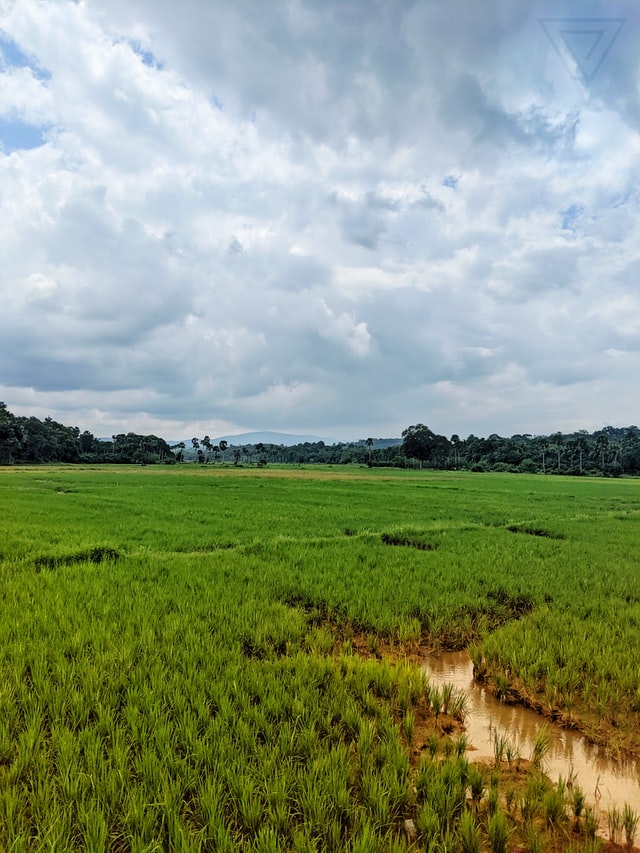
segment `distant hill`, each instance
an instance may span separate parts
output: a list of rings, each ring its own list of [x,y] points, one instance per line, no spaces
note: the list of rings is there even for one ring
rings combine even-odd
[[[352,444],[362,446],[366,445],[366,439],[344,440],[324,436],[291,434],[271,431],[256,431],[239,434],[231,434],[211,438],[211,442],[214,446],[224,439],[230,445],[240,446],[244,445],[271,444],[278,446],[283,445],[287,447],[307,443],[315,444],[321,441],[327,445],[342,444],[347,445]],[[373,449],[382,449],[402,444],[402,438],[373,438]],[[191,437],[179,439],[165,439],[168,445],[173,447],[183,442],[187,450],[192,449]],[[97,438],[102,442],[112,442],[112,436]]]
[[[385,449],[391,447],[398,446],[403,443],[403,439],[399,438],[374,438],[372,446],[373,449]],[[360,446],[367,445],[367,439],[361,439],[354,443]]]
[[[285,433],[266,431],[260,431],[240,434],[219,436],[211,440],[212,444],[219,444],[220,440],[225,440],[230,445],[254,445],[258,443],[289,446],[306,443],[316,443],[322,441],[326,444],[330,445],[339,443],[337,439],[312,435],[298,435]]]
[[[344,440],[323,436],[284,433],[272,431],[255,431],[239,434],[231,434],[210,438],[213,446],[224,440],[231,446],[255,445],[259,443],[269,445],[284,446],[288,447],[300,444],[324,442],[328,446],[336,444],[366,446],[366,439]],[[402,438],[373,438],[373,449],[384,449],[402,444]],[[192,441],[191,437],[179,439],[164,439],[170,447],[174,447],[182,442],[187,450],[192,450]],[[97,438],[102,442],[112,442],[112,436]],[[198,436],[200,442],[202,437]]]

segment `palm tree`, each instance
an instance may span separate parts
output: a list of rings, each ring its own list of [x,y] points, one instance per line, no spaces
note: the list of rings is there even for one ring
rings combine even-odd
[[[460,438],[458,434],[452,434],[450,441],[450,443],[453,449],[454,459],[454,468],[458,469],[460,462],[460,456],[459,449],[461,442]]]
[[[540,449],[542,461],[542,470],[543,474],[546,474],[546,453],[549,448],[549,443],[546,437],[541,437],[537,439],[537,443]]]
[[[553,444],[552,445],[555,449],[557,453],[557,468],[558,472],[560,471],[561,461],[561,456],[564,451],[564,440],[563,436],[561,432],[557,432],[551,436]]]
[[[372,450],[374,442],[373,438],[369,437],[365,442],[368,448],[368,466],[371,467],[372,465]]]
[[[600,456],[600,466],[602,471],[605,472],[605,465],[606,461],[605,457],[606,453],[609,448],[609,438],[606,432],[600,431],[595,435],[594,448],[594,452]]]
[[[576,440],[575,444],[579,455],[579,471],[581,475],[583,472],[583,463],[584,455],[588,450],[588,444],[584,436],[580,435]]]

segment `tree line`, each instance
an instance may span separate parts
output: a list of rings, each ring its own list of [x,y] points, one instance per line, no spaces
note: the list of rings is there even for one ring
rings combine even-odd
[[[176,457],[167,442],[154,435],[140,435],[133,433],[113,435],[111,441],[101,440],[88,431],[81,432],[79,428],[66,426],[48,417],[43,420],[33,417],[14,416],[4,402],[0,402],[0,464],[51,463],[59,462],[68,463],[155,463],[159,462],[176,463]]]
[[[303,443],[291,446],[258,443],[235,446],[223,440],[214,445],[207,435],[173,445],[154,435],[140,435],[132,432],[115,435],[109,440],[97,439],[91,432],[64,425],[50,419],[16,416],[0,401],[0,464],[50,463],[54,462],[75,463],[174,464],[184,462],[264,466],[270,464],[359,464],[374,467],[415,467],[448,470],[493,471],[602,476],[640,475],[640,429],[636,426],[621,428],[609,426],[591,433],[581,430],[571,433],[556,432],[549,435],[520,434],[504,437],[494,434],[484,438],[470,434],[467,438],[439,435],[423,424],[412,425],[403,430],[401,439],[365,439],[328,445],[323,441]]]
[[[624,428],[609,426],[591,433],[585,430],[568,433],[557,432],[547,435],[516,434],[508,438],[493,434],[486,438],[471,435],[465,440],[454,434],[449,438],[436,434],[422,423],[403,430],[401,449],[405,462],[434,468],[553,474],[613,476],[640,474],[640,429],[634,425]]]

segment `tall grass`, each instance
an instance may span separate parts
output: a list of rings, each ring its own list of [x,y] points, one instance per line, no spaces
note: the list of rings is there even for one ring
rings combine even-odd
[[[369,636],[372,655],[386,644],[430,642],[461,647],[473,639],[482,671],[578,714],[588,711],[637,733],[640,632],[640,585],[632,545],[640,524],[638,484],[394,472],[304,471],[215,471],[188,466],[182,469],[13,469],[0,472],[0,850],[406,850],[412,845],[401,826],[414,815],[421,845],[476,849],[482,812],[493,795],[469,767],[461,741],[444,758],[436,746],[412,776],[410,759],[420,718],[464,717],[464,699],[426,683],[416,667],[355,655],[358,636]],[[565,539],[512,535],[509,525],[531,522],[564,534]],[[496,794],[491,846],[499,849],[501,811]],[[543,795],[529,804],[543,820]]]

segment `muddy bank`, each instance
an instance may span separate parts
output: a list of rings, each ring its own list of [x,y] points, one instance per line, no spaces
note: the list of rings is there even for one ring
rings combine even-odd
[[[636,812],[640,812],[640,764],[636,759],[616,760],[607,755],[602,746],[595,745],[579,732],[562,727],[531,709],[518,704],[506,704],[497,699],[483,684],[474,681],[472,661],[466,652],[444,652],[427,656],[423,664],[431,682],[438,684],[450,683],[467,693],[468,702],[465,726],[475,761],[494,759],[496,735],[506,737],[514,754],[528,761],[541,728],[546,725],[551,735],[549,747],[544,766],[548,776],[555,782],[560,777],[582,788],[589,802],[602,814],[627,802]]]

